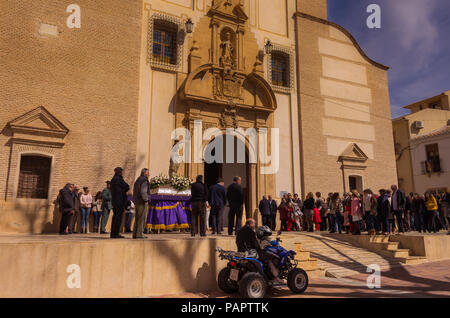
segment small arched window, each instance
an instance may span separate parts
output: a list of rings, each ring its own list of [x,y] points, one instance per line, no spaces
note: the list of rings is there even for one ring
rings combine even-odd
[[[52,159],[50,157],[46,157],[33,155],[22,155],[20,162],[20,169],[17,193],[17,198],[46,199],[48,198],[50,176]]]
[[[153,31],[153,37],[152,60],[155,62],[163,64],[168,64],[175,65],[178,63],[177,58],[178,53],[177,42],[178,26],[175,24],[167,21],[161,20],[154,20]]]
[[[271,76],[272,84],[276,86],[285,87],[287,88],[290,87],[290,56],[283,52],[277,51],[273,51],[271,61]]]

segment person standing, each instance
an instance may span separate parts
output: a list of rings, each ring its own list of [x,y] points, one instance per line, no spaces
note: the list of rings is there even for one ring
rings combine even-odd
[[[349,192],[343,194],[343,198],[344,216],[344,220],[343,224],[346,231],[346,234],[353,232],[353,228],[351,212],[351,206],[352,196],[351,192]]]
[[[288,204],[286,201],[286,197],[283,197],[280,204],[278,208],[280,216],[281,227],[281,231],[287,231],[288,221],[289,213]]]
[[[237,176],[233,180],[234,182],[228,187],[227,192],[227,198],[229,205],[230,209],[228,217],[228,234],[233,236],[233,230],[235,225],[235,233],[236,235],[242,226],[242,219],[244,199],[242,186],[241,185],[242,181],[241,177]]]
[[[99,229],[100,221],[102,213],[102,193],[100,190],[95,196],[93,206],[94,226],[94,232],[97,233],[98,233]]]
[[[326,208],[324,199],[321,197],[321,193],[320,192],[316,192],[316,197],[315,206],[319,212],[321,218],[316,217],[316,221],[319,222],[319,218],[320,219],[320,223],[316,223],[317,224],[320,231],[325,231],[327,226],[326,225],[326,215],[325,217]]]
[[[315,202],[313,193],[309,192],[311,193],[308,193],[303,205],[304,209],[305,221],[305,229],[310,232],[314,232],[313,223],[314,210],[315,206]]]
[[[330,233],[336,233],[336,228],[338,231],[340,235],[342,232],[342,223],[343,205],[339,197],[339,193],[333,193],[329,201],[329,206],[330,228]]]
[[[389,228],[389,224],[388,215],[389,217],[390,204],[389,200],[388,195],[384,189],[380,189],[379,192],[379,196],[377,200],[377,217],[379,221],[380,225],[380,229],[383,233],[384,235],[388,235],[390,231]]]
[[[377,210],[377,202],[373,193],[370,189],[366,189],[365,191],[364,189],[363,200],[363,209],[366,221],[366,225],[367,231],[369,235],[373,235],[376,233],[375,226],[375,217]]]
[[[226,190],[224,185],[224,181],[221,177],[215,184],[210,187],[209,196],[209,203],[211,207],[212,235],[216,235],[222,235],[223,217],[224,208],[227,202],[226,194]]]
[[[447,191],[443,194],[442,201],[442,213],[446,222],[447,226],[447,227],[449,230],[448,234],[450,235],[450,192],[448,191]]]
[[[133,189],[133,200],[135,207],[135,221],[133,231],[133,239],[142,239],[146,238],[143,233],[144,231],[144,227],[146,224],[146,212],[149,208],[150,190],[150,184],[148,179],[150,175],[149,169],[145,168],[141,170],[141,175],[137,179],[134,184]]]
[[[294,199],[291,203],[292,205],[292,214],[295,226],[297,231],[301,231],[302,230],[302,226],[301,222],[303,215],[303,214],[299,205]]]
[[[90,214],[92,207],[93,199],[87,186],[83,188],[84,193],[80,196],[81,210],[81,233],[87,233],[89,221]]]
[[[259,204],[259,211],[261,215],[262,219],[262,222],[263,226],[267,226],[270,227],[270,219],[271,217],[270,204],[266,196],[263,196],[263,197]]]
[[[405,231],[409,232],[413,230],[414,230],[414,215],[412,205],[414,194],[411,192],[410,194],[406,196],[405,201],[405,210],[404,219]]]
[[[422,233],[422,231],[426,232],[427,227],[426,226],[426,222],[424,222],[425,218],[426,207],[424,198],[417,193],[414,193],[414,198],[412,203],[412,207],[414,215],[414,220],[415,222],[414,226],[416,230],[420,233]]]
[[[208,197],[208,191],[207,187],[203,182],[203,175],[198,175],[195,182],[191,188],[191,236],[194,237],[198,234],[199,230],[199,222],[200,224],[200,237],[206,237],[206,209]]]
[[[399,234],[400,233],[404,233],[403,216],[406,203],[405,195],[403,191],[399,190],[397,186],[392,184],[391,188],[392,192],[391,209],[397,221]]]
[[[351,212],[354,232],[353,230],[353,235],[359,235],[361,234],[360,221],[362,221],[362,212],[361,207],[360,196],[357,190],[352,190]]]
[[[109,218],[110,212],[112,209],[112,204],[111,187],[111,183],[112,182],[108,181],[106,183],[106,187],[103,189],[102,194],[102,209],[101,226],[100,233],[103,234],[108,234],[108,232],[106,232],[106,226]]]
[[[135,206],[133,200],[133,195],[130,193],[129,192],[127,199],[127,205],[125,211],[125,233],[132,233],[133,231],[131,228],[132,221],[134,217],[135,211]]]
[[[110,237],[114,239],[120,238],[124,238],[120,233],[120,229],[122,222],[123,213],[125,209],[127,201],[127,193],[130,188],[128,184],[124,181],[123,174],[123,170],[120,166],[114,169],[115,174],[111,181],[111,188],[110,188],[112,200],[113,214]]]
[[[74,190],[72,193],[73,198],[74,202],[74,212],[71,216],[71,224],[69,232],[70,234],[72,233],[76,234],[78,233],[76,230],[77,226],[80,227],[80,233],[82,233],[81,228],[81,206],[79,188],[78,186],[74,186]]]
[[[278,210],[276,201],[272,199],[272,197],[270,194],[268,197],[270,208],[271,213],[270,222],[270,227],[272,231],[275,231],[276,227],[276,222],[277,210]]]
[[[426,211],[428,223],[427,224],[427,229],[430,234],[432,230],[435,233],[437,233],[437,223],[436,225],[438,206],[437,201],[435,197],[430,193],[426,191],[425,196]]]
[[[73,196],[72,191],[73,193],[74,188],[73,184],[68,183],[64,188],[60,190],[57,200],[58,205],[61,213],[61,218],[59,232],[60,235],[65,235],[69,234],[66,229],[70,228],[71,217],[74,212],[74,203]]]

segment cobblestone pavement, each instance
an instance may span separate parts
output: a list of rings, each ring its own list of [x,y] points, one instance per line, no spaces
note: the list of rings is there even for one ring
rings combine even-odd
[[[304,295],[294,295],[286,288],[271,291],[266,297],[283,298],[327,298],[331,297],[335,298],[376,298],[385,297],[390,298],[443,297],[450,298],[450,260],[441,261],[417,265],[397,267],[386,271],[382,271],[381,276],[381,289],[368,289],[366,282],[370,273],[357,275],[344,278],[311,278],[309,287]],[[158,296],[164,298],[188,298],[231,297],[220,292],[213,292],[211,293],[199,293],[193,294],[189,293],[174,295],[164,295]]]

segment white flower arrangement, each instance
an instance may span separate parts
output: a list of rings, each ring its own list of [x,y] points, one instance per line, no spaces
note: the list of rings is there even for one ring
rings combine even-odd
[[[156,189],[160,187],[167,186],[171,186],[171,187],[179,192],[185,191],[190,189],[193,182],[192,180],[186,177],[175,175],[173,175],[171,179],[167,176],[162,174],[156,177],[155,177],[150,180],[150,188],[152,189]]]

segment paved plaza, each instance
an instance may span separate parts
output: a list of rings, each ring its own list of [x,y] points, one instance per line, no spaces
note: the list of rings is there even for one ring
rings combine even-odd
[[[417,265],[396,267],[381,273],[381,289],[369,289],[366,283],[369,273],[365,274],[362,273],[354,276],[343,278],[311,278],[309,287],[304,295],[294,295],[286,288],[271,291],[266,297],[285,298],[391,298],[411,298],[418,297],[423,298],[446,297],[450,297],[450,260],[442,261]],[[159,297],[178,298],[231,297],[218,291],[213,293],[198,293],[192,294],[188,293],[175,295],[162,295]],[[237,298],[237,294],[232,296]]]

